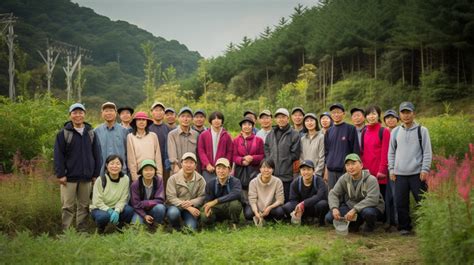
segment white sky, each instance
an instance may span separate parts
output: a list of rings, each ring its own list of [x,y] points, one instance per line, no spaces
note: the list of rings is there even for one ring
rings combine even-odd
[[[174,39],[187,46],[189,50],[197,51],[206,58],[220,56],[230,42],[239,43],[245,35],[253,39],[260,34],[266,26],[274,27],[282,16],[287,18],[294,12],[293,8],[299,3],[308,7],[315,5],[318,0],[297,0],[293,1],[285,0],[71,0],[82,6],[91,8],[97,13],[108,17],[113,20],[124,20],[150,32],[156,36],[160,36],[168,40]]]

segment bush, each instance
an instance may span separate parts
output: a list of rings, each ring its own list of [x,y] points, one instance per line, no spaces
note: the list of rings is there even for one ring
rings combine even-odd
[[[0,163],[6,166],[7,171],[11,170],[13,157],[18,151],[22,158],[29,160],[39,155],[44,151],[50,153],[46,150],[53,148],[55,135],[67,118],[67,109],[66,105],[47,96],[41,98],[32,100],[25,100],[19,99],[18,102],[13,102],[6,98],[0,97],[0,151]]]
[[[470,144],[470,156],[467,155],[461,165],[457,165],[455,158],[448,159],[440,157],[436,157],[435,162],[437,166],[437,170],[433,172],[428,179],[429,192],[425,194],[425,199],[421,201],[421,206],[418,212],[419,216],[418,220],[417,231],[420,237],[421,249],[426,262],[430,264],[474,264],[474,225],[473,221],[474,217],[474,212],[472,206],[474,202],[474,179],[473,175],[474,159],[474,146]]]

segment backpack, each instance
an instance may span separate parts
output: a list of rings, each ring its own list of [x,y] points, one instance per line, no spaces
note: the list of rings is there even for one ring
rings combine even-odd
[[[63,129],[64,139],[65,137],[66,147],[67,147],[71,144],[73,136],[73,132],[69,130]],[[95,137],[95,134],[93,130],[89,130],[87,131],[92,145],[93,142]]]
[[[364,137],[367,129],[366,128],[368,127],[366,127],[362,130],[361,136],[361,140],[360,149],[362,153],[364,149]],[[383,139],[383,135],[385,128],[386,127],[380,127],[379,130],[378,136],[379,136],[380,141],[381,143]]]
[[[417,129],[418,139],[419,144],[421,149],[421,152],[423,155],[424,151],[422,143],[421,124]],[[395,145],[394,148],[396,151],[397,147],[397,138],[400,127],[399,125],[393,132],[395,141]]]
[[[312,191],[315,193],[317,193],[317,179],[318,175],[313,175],[313,186]],[[298,179],[298,189],[299,193],[301,193],[303,182],[302,184],[303,180],[302,182],[303,177],[301,176],[299,176]]]

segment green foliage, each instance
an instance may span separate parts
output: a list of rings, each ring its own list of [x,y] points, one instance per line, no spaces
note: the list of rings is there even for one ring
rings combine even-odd
[[[44,150],[52,149],[57,131],[66,120],[67,106],[57,101],[46,96],[37,99],[29,100],[23,100],[21,99],[17,102],[11,102],[10,100],[0,97],[0,128],[0,151],[0,163],[6,165],[7,170],[10,170],[12,163],[12,158],[15,153],[19,152],[22,158],[29,160],[45,152]]]
[[[422,125],[428,128],[430,136],[433,152],[434,154],[448,157],[450,156],[454,156],[460,159],[463,158],[465,153],[468,152],[468,147],[470,143],[474,143],[474,126],[473,117],[468,115],[453,115],[445,114],[437,117],[425,118],[421,118],[419,121]]]
[[[470,87],[463,85],[463,89],[459,89],[450,79],[449,75],[444,71],[439,70],[435,70],[426,73],[421,76],[421,84],[420,89],[423,94],[423,99],[427,102],[440,102],[450,100],[458,99],[469,95],[469,91]]]

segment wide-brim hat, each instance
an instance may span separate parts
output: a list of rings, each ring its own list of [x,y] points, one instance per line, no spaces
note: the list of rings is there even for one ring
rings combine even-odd
[[[251,119],[247,117],[245,117],[239,122],[239,126],[242,127],[242,125],[244,122],[248,122],[252,124],[253,127],[255,124],[255,122]]]
[[[147,159],[143,160],[140,164],[139,171],[138,169],[138,174],[140,174],[141,176],[143,168],[147,166],[151,166],[156,170],[157,170],[157,166],[155,161],[150,159]]]
[[[131,113],[129,114],[133,114],[134,113],[134,109],[132,107],[128,106],[123,106],[125,107],[121,107],[117,109],[117,112],[120,114],[122,111],[127,110]]]
[[[145,112],[139,111],[141,112],[137,112],[134,117],[130,124],[133,128],[136,128],[136,120],[142,119],[140,120],[146,120],[147,122],[147,127],[151,125],[153,122],[148,116]]]

